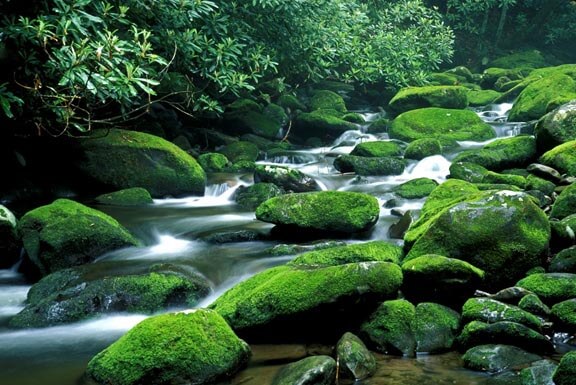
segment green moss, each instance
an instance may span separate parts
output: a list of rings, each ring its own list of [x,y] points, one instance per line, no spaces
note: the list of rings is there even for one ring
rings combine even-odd
[[[488,170],[484,175],[482,179],[481,183],[496,184],[506,184],[516,186],[520,188],[520,189],[524,189],[526,185],[526,178],[522,176],[518,175],[505,174],[493,172]]]
[[[467,89],[460,86],[423,86],[419,87],[409,87],[403,88],[392,98],[388,104],[388,109],[396,114],[399,114],[406,111],[428,107],[438,107],[450,109],[463,109],[468,106]]]
[[[298,100],[295,96],[287,94],[283,94],[278,98],[277,103],[279,105],[292,111],[293,112],[295,112],[299,110],[301,111],[305,111],[306,109],[305,105]]]
[[[495,138],[496,134],[492,127],[486,123],[474,112],[470,110],[461,110],[430,107],[408,111],[401,114],[392,121],[389,132],[390,138],[397,139],[408,142],[418,139],[427,138],[437,138],[444,146],[454,146],[456,141],[464,141],[468,140],[477,141],[484,141],[490,139]]]
[[[254,210],[262,203],[267,200],[276,196],[284,194],[284,190],[272,183],[258,182],[252,185],[242,189],[238,189],[234,196],[234,200],[241,206],[250,210]]]
[[[536,330],[541,330],[542,326],[541,319],[526,311],[516,306],[511,305],[489,298],[471,298],[462,306],[462,318],[463,322],[468,322],[473,320],[491,323],[502,321],[511,321],[525,325]]]
[[[430,254],[418,257],[404,260],[402,264],[402,268],[405,274],[417,274],[419,279],[424,280],[426,275],[436,281],[445,280],[457,282],[465,281],[473,283],[481,281],[484,277],[484,271],[476,267],[465,261],[449,258],[440,255]]]
[[[567,332],[576,332],[576,298],[566,300],[558,303],[552,306],[551,311],[552,315],[556,321],[555,325],[557,325],[556,330]]]
[[[484,175],[488,172],[488,169],[478,164],[470,162],[457,161],[453,161],[450,166],[449,170],[450,172],[449,177],[455,179],[459,179],[471,183],[480,183],[483,179]]]
[[[406,162],[404,159],[397,157],[370,157],[345,154],[337,157],[333,162],[335,169],[342,173],[353,172],[358,175],[367,176],[381,176],[398,175],[402,174],[406,166]]]
[[[379,204],[376,198],[367,194],[354,192],[334,191],[321,191],[317,192],[288,194],[272,198],[259,206],[256,210],[256,218],[265,222],[287,225],[294,225],[304,228],[351,233],[365,231],[372,227],[379,218]]]
[[[429,75],[428,79],[431,85],[444,86],[455,86],[459,84],[463,79],[455,74],[443,72],[444,73],[433,73]]]
[[[567,299],[576,298],[576,274],[566,273],[536,273],[528,276],[518,281],[516,285],[529,290],[540,297],[545,304],[552,305]]]
[[[531,174],[526,177],[526,184],[525,189],[529,191],[530,190],[536,190],[540,191],[544,194],[550,196],[554,193],[556,186],[553,182],[547,180]]]
[[[380,118],[370,123],[370,124],[366,130],[370,133],[378,133],[387,132],[390,122],[391,121],[387,118]]]
[[[297,115],[293,129],[302,136],[309,137],[313,136],[322,137],[326,135],[336,136],[348,130],[355,130],[359,127],[353,123],[344,120],[340,117],[342,114],[334,110],[323,110],[315,110],[309,113],[301,113]],[[338,114],[335,117],[335,111]]]
[[[365,340],[378,351],[385,354],[402,355],[412,357],[415,355],[416,343],[411,326],[414,320],[416,312],[415,306],[407,300],[401,299],[384,301],[371,316],[368,320],[361,325],[361,332]]]
[[[469,90],[467,94],[468,101],[470,106],[484,106],[488,105],[492,103],[501,96],[500,92],[493,90]]]
[[[99,383],[112,383],[118,385],[131,385],[147,383],[166,384],[183,381],[190,381],[194,383],[208,383],[227,378],[246,365],[250,356],[249,346],[237,337],[224,320],[215,312],[203,309],[198,309],[191,313],[182,313],[166,314],[148,318],[136,325],[118,340],[97,355],[88,363],[87,373]]]
[[[350,112],[352,113],[347,113],[342,116],[341,118],[346,121],[353,123],[359,124],[363,124],[365,123],[365,119],[364,118],[361,114],[357,113],[354,113]]]
[[[447,351],[451,349],[455,340],[460,327],[460,316],[458,312],[446,306],[440,304],[428,302],[422,302],[417,305],[415,311],[415,316],[413,320],[412,325],[417,344],[417,352],[433,354]]]
[[[229,163],[228,158],[224,154],[216,153],[206,153],[198,156],[198,162],[206,172],[222,172]]]
[[[95,199],[96,202],[101,204],[118,205],[132,206],[137,205],[141,205],[152,204],[153,200],[150,194],[146,189],[138,187],[133,187],[135,188],[126,189],[111,193],[99,195]]]
[[[557,146],[541,155],[538,161],[557,170],[561,173],[565,173],[571,176],[576,176],[576,139]]]
[[[262,112],[262,106],[253,100],[244,98],[240,98],[226,106],[226,112],[229,113],[246,112],[251,111],[255,111]]]
[[[218,152],[222,153],[231,163],[236,163],[240,161],[249,161],[253,162],[257,160],[259,155],[259,149],[254,143],[246,141],[238,141],[227,145]]]
[[[522,297],[518,303],[518,307],[528,312],[541,317],[548,317],[550,314],[550,308],[542,302],[538,296],[534,294],[528,294]]]
[[[421,177],[423,178],[416,178],[403,183],[395,187],[393,190],[396,194],[403,198],[408,199],[418,199],[423,198],[427,196],[438,186],[438,182],[434,180],[427,178]]]
[[[301,254],[291,261],[288,265],[334,265],[370,261],[390,262],[398,264],[403,255],[402,247],[383,241],[369,241],[371,242],[354,243],[341,246],[337,246],[325,249],[312,251]]]
[[[315,92],[310,101],[311,110],[332,109],[343,113],[347,111],[346,105],[344,99],[340,95],[333,91],[327,90],[319,90]]]
[[[505,56],[502,56],[490,62],[490,66],[510,69],[519,68],[538,68],[550,65],[540,50],[530,49],[532,50],[523,50],[511,53]]]
[[[576,184],[572,184],[564,188],[557,197],[552,206],[550,213],[550,217],[557,219],[562,219],[576,212]]]
[[[558,366],[556,370],[553,375],[553,380],[555,385],[576,385],[576,351],[572,351],[567,353],[562,357]]]
[[[354,148],[350,153],[350,155],[360,156],[367,157],[386,157],[397,156],[402,155],[403,151],[402,146],[398,142],[390,141],[370,141],[357,144]]]
[[[432,138],[424,138],[415,140],[409,143],[405,150],[404,157],[407,159],[421,160],[429,156],[438,155],[442,154],[442,145],[438,139]]]
[[[395,297],[402,281],[402,274],[399,265],[386,262],[364,262],[317,268],[296,268],[292,266],[279,266],[265,270],[238,284],[226,292],[209,306],[223,316],[235,330],[270,323],[276,319],[313,310],[322,304],[335,303],[344,297],[370,295],[376,295],[381,298]]]
[[[473,370],[491,373],[499,373],[510,368],[524,366],[541,359],[541,356],[526,351],[516,346],[500,344],[484,344],[472,348],[466,351],[462,358],[464,363],[464,367]]]

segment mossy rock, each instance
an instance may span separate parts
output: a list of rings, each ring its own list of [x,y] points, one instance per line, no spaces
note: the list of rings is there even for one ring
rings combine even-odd
[[[376,372],[377,364],[375,357],[367,348],[363,341],[353,333],[346,332],[337,343],[335,349],[337,361],[339,365],[340,373],[341,378],[345,378],[352,379],[356,381],[363,380],[371,376]]]
[[[557,303],[551,307],[551,315],[555,321],[554,323],[556,331],[560,331],[572,333],[576,332],[576,298],[573,298]]]
[[[563,174],[567,174],[571,176],[576,176],[576,140],[571,140],[555,147],[541,155],[539,159],[539,162],[556,170]]]
[[[553,109],[558,107],[558,102],[549,106],[550,102],[560,97],[565,102],[576,98],[576,82],[573,77],[567,75],[562,73],[555,73],[548,76],[530,83],[519,95],[508,115],[508,121],[513,122],[520,122],[534,120],[538,120]]]
[[[223,380],[228,380],[237,372],[246,366],[251,355],[250,347],[235,335],[224,319],[215,312],[207,309],[197,309],[187,313],[171,313],[150,317],[139,323],[116,341],[89,361],[86,371],[87,375],[99,383],[113,383],[117,385],[132,385],[148,383],[161,384],[190,383],[199,384],[214,383]]]
[[[375,261],[390,262],[398,264],[403,255],[402,247],[385,241],[369,241],[349,244],[310,251],[301,254],[288,263],[288,265],[301,265],[330,266],[351,263]]]
[[[207,153],[199,155],[198,159],[199,163],[206,172],[220,172],[224,171],[227,166],[229,165],[229,161],[227,157],[223,154],[219,153]]]
[[[534,49],[529,49],[510,53],[510,54],[496,58],[489,63],[489,66],[511,69],[518,68],[537,68],[546,67],[551,65],[541,51]]]
[[[235,163],[242,161],[249,161],[253,162],[257,160],[259,156],[259,149],[254,143],[246,141],[237,141],[227,145],[218,151],[225,156],[230,162]]]
[[[539,152],[542,153],[566,142],[573,140],[576,136],[576,100],[571,102],[564,104],[548,113],[538,120],[534,132]]]
[[[416,349],[417,353],[421,353],[436,354],[445,352],[452,349],[460,328],[460,314],[451,308],[440,304],[429,302],[423,302],[416,305],[415,315],[412,326],[416,341]]]
[[[488,124],[482,121],[480,117],[474,112],[470,110],[447,109],[443,108],[430,107],[407,111],[399,115],[392,121],[389,132],[390,138],[410,142],[418,139],[427,138],[435,138],[439,140],[443,146],[455,146],[457,141],[483,141],[495,138],[496,134],[493,128]]]
[[[93,130],[90,136],[77,140],[83,152],[83,157],[76,164],[82,172],[97,182],[114,190],[119,190],[135,187],[142,187],[149,191],[152,197],[157,198],[168,196],[203,195],[206,182],[205,172],[195,159],[176,145],[162,138],[141,132],[118,129],[102,130]]]
[[[306,107],[296,96],[288,94],[284,94],[280,96],[276,102],[279,105],[293,112],[295,112],[299,110],[302,111],[306,111]]]
[[[304,139],[313,137],[333,139],[339,136],[346,131],[358,129],[358,126],[341,118],[342,114],[332,110],[317,110],[307,113],[301,113],[296,116],[292,128],[294,134]]]
[[[561,219],[573,214],[576,212],[576,184],[571,184],[562,190],[554,202],[551,209],[550,214],[550,218]]]
[[[539,361],[532,363],[530,367],[521,369],[520,372],[520,376],[522,385],[540,385],[545,384],[552,385],[553,383],[552,378],[553,374],[557,367],[557,363],[554,362],[548,359],[544,359]]]
[[[429,254],[405,261],[401,265],[404,277],[402,291],[407,298],[415,302],[432,301],[452,306],[458,307],[473,294],[484,278],[484,272],[465,261],[433,254]]]
[[[378,118],[370,123],[367,128],[367,132],[370,133],[378,133],[387,132],[390,124],[390,119],[386,118]]]
[[[465,350],[478,345],[493,344],[497,343],[515,346],[536,354],[551,354],[555,351],[552,343],[543,335],[536,331],[520,323],[509,321],[498,321],[493,323],[489,323],[478,321],[473,321],[465,325],[461,333],[458,337],[458,345],[460,349]]]
[[[412,179],[397,186],[393,190],[396,194],[402,198],[407,199],[418,199],[423,198],[427,196],[438,186],[438,182],[432,179],[423,177],[419,178]]]
[[[422,210],[424,214],[413,224],[405,236],[406,260],[427,254],[439,254],[451,258],[462,259],[485,271],[486,277],[483,283],[483,288],[499,289],[518,281],[529,269],[543,265],[548,250],[551,231],[548,217],[534,202],[529,195],[508,191],[487,191],[451,202],[442,208],[428,209],[425,203]],[[434,190],[430,196],[434,198]]]
[[[485,89],[494,89],[497,82],[501,79],[506,79],[507,82],[512,81],[517,81],[523,79],[531,73],[532,69],[528,68],[508,68],[492,67],[488,67],[483,71],[481,80],[480,85]]]
[[[340,336],[361,319],[360,315],[372,310],[378,301],[396,297],[402,281],[402,275],[399,265],[387,262],[362,262],[316,268],[301,266],[279,266],[265,270],[238,284],[223,294],[209,306],[223,316],[236,332],[251,341],[269,342],[276,339],[294,341],[312,336],[317,339],[334,338],[334,335]]]
[[[260,104],[255,101],[251,99],[244,98],[240,98],[227,105],[225,109],[227,114],[242,113],[251,111],[255,111],[262,112],[263,108]]]
[[[271,385],[291,385],[300,384],[329,385],[333,384],[336,377],[338,363],[331,357],[326,355],[313,355],[285,365],[276,373],[272,380]]]
[[[545,319],[549,317],[551,311],[549,307],[545,304],[542,301],[537,295],[533,294],[528,294],[523,296],[518,303],[518,307],[528,312],[538,316]]]
[[[20,220],[18,226],[27,255],[39,271],[43,275],[65,268],[92,262],[98,257],[110,251],[140,244],[129,232],[129,231],[113,218],[104,213],[68,199],[57,199],[49,205],[41,206],[26,213]]]
[[[334,160],[333,165],[336,170],[342,173],[354,172],[358,175],[365,176],[380,176],[401,175],[405,169],[406,161],[399,157],[369,157],[346,154],[347,155],[340,155]]]
[[[257,165],[254,171],[254,183],[272,183],[284,190],[297,193],[304,192],[320,191],[321,189],[315,179],[294,168],[270,165]]]
[[[10,326],[18,328],[34,328],[61,325],[99,317],[106,314],[126,313],[151,314],[177,307],[184,308],[193,307],[210,292],[210,283],[200,276],[188,277],[168,272],[153,272],[146,274],[138,274],[110,276],[98,279],[83,279],[88,275],[85,270],[77,271],[71,269],[64,269],[47,276],[32,287],[26,307],[10,320]]]
[[[262,203],[267,200],[285,193],[283,189],[272,183],[261,182],[257,182],[247,187],[237,189],[233,198],[240,206],[250,210],[254,210]]]
[[[576,243],[576,214],[573,214],[566,217],[561,220],[557,220],[553,219],[550,221],[551,227],[551,247],[554,251],[558,251],[575,245]]]
[[[479,345],[467,350],[462,357],[464,363],[464,367],[468,369],[490,373],[498,373],[503,371],[525,366],[533,362],[541,360],[540,356],[526,351],[516,346],[500,344],[486,344],[484,345]]]
[[[468,101],[470,106],[477,106],[475,107],[485,106],[493,103],[503,94],[495,90],[468,90],[467,95]]]
[[[530,313],[521,309],[517,306],[509,304],[487,297],[482,297],[478,298],[470,298],[462,307],[462,321],[466,323],[472,321],[480,321],[490,323],[505,321],[509,321],[519,323],[538,331],[542,329],[543,324],[541,319]]]
[[[342,96],[335,92],[330,90],[319,90],[314,92],[314,93],[310,100],[310,109],[312,110],[332,109],[343,113],[347,112],[346,104]]]
[[[576,273],[576,247],[573,246],[562,250],[553,256],[548,267],[548,272],[571,273]]]
[[[415,140],[409,143],[405,150],[404,155],[405,159],[421,160],[427,157],[435,155],[441,155],[443,151],[442,145],[438,139],[432,138],[424,138]]]
[[[384,354],[396,355],[414,357],[416,352],[416,340],[412,329],[412,325],[416,313],[416,309],[414,305],[408,301],[403,299],[396,299],[394,300],[384,301],[367,320],[360,326],[361,336],[371,348]]]
[[[489,170],[482,166],[476,163],[471,162],[457,161],[453,161],[450,166],[449,169],[450,174],[449,175],[450,178],[462,180],[471,183],[481,183],[485,175]]]
[[[366,231],[372,228],[378,220],[380,211],[378,200],[374,197],[365,193],[338,191],[318,191],[320,192],[298,193],[288,194],[272,198],[261,204],[256,210],[256,218],[262,221],[286,226],[287,225],[305,229],[333,232],[354,233]]]
[[[346,121],[357,124],[362,124],[367,123],[365,119],[361,114],[353,112],[348,112],[350,113],[343,114],[341,118]]]
[[[567,353],[562,357],[556,370],[553,375],[553,380],[555,385],[576,385],[576,351],[572,351]]]
[[[461,86],[423,86],[419,87],[407,87],[400,89],[396,95],[388,102],[388,109],[395,114],[399,114],[411,110],[429,107],[435,107],[451,109],[463,109],[468,106],[467,89]]]
[[[403,152],[403,149],[400,143],[393,141],[370,141],[366,142],[360,143],[354,147],[350,153],[350,155],[365,157],[386,157],[401,156]]]
[[[576,298],[576,274],[566,273],[535,273],[537,274],[532,274],[518,281],[516,285],[529,290],[535,294],[546,304],[550,306],[562,301],[574,298]]]
[[[503,184],[515,186],[519,187],[521,189],[525,189],[527,182],[525,177],[520,175],[507,174],[499,173],[491,171],[487,171],[483,177],[481,183],[490,184]]]
[[[464,80],[462,77],[457,75],[457,74],[445,72],[434,72],[436,73],[431,73],[428,77],[430,84],[436,86],[456,86]]]
[[[528,191],[532,190],[536,190],[541,192],[547,196],[552,196],[556,188],[556,184],[552,182],[531,174],[526,177],[526,182],[525,189]]]
[[[122,190],[111,193],[105,194],[100,195],[95,198],[95,201],[100,204],[110,205],[137,206],[151,204],[154,202],[150,194],[146,189],[138,187],[131,188]]]
[[[453,160],[453,162],[465,162],[478,164],[489,170],[496,171],[512,168],[521,167],[525,168],[537,158],[538,154],[534,137],[529,135],[519,135],[514,137],[497,139],[491,142],[479,149],[465,150],[458,154]]]

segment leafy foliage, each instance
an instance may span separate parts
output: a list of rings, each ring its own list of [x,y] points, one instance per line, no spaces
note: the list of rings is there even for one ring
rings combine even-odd
[[[232,99],[252,93],[261,81],[276,79],[279,87],[329,79],[366,84],[387,83],[396,87],[423,82],[427,74],[452,57],[453,34],[436,11],[425,7],[420,0],[294,0],[290,1],[274,0],[46,0],[34,2],[35,6],[27,10],[15,7],[8,1],[0,1],[0,9],[5,16],[0,23],[0,46],[8,47],[13,56],[8,73],[0,75],[0,99],[4,116],[20,121],[32,129],[28,133],[49,133],[53,135],[83,132],[104,124],[117,125],[145,113],[152,102],[168,103],[183,113],[197,117],[223,111],[223,105]],[[0,55],[0,66],[8,63]]]

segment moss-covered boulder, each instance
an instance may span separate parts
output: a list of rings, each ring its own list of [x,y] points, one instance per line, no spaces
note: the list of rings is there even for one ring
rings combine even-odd
[[[401,299],[396,299],[383,302],[370,316],[361,326],[361,336],[371,348],[385,354],[414,357],[416,352],[416,340],[412,329],[412,325],[416,313],[415,306],[407,300]]]
[[[517,68],[503,68],[494,66],[490,66],[483,71],[481,75],[480,85],[481,85],[483,89],[494,89],[498,91],[502,91],[502,88],[497,84],[502,84],[514,81],[519,81],[525,78],[531,71],[531,69]]]
[[[539,361],[533,362],[530,367],[524,368],[520,370],[520,376],[522,385],[544,385],[542,384],[553,385],[552,377],[557,367],[557,363],[549,359],[544,359]]]
[[[348,155],[341,155],[334,159],[333,165],[336,170],[342,173],[347,173],[352,172],[362,176],[382,176],[399,175],[403,173],[406,163],[404,159],[397,157],[369,157],[352,155],[346,154]]]
[[[220,149],[219,152],[225,156],[229,161],[233,163],[237,163],[243,161],[248,161],[253,162],[257,160],[259,156],[259,150],[256,144],[251,142],[242,140],[243,141],[236,141],[229,144]]]
[[[341,114],[333,110],[317,110],[307,113],[301,113],[296,115],[292,129],[294,134],[304,140],[313,137],[321,138],[324,140],[332,140],[336,138],[346,131],[358,129],[358,126],[341,118]]]
[[[551,231],[548,217],[534,202],[531,197],[525,194],[508,191],[487,191],[476,194],[438,202],[434,190],[430,196],[433,200],[422,207],[423,214],[411,227],[405,236],[405,246],[407,250],[405,261],[427,254],[437,254],[466,261],[487,273],[481,287],[498,289],[508,286],[524,276],[527,271],[544,263],[548,250]]]
[[[515,346],[536,354],[550,354],[554,352],[554,348],[552,344],[546,337],[535,330],[517,322],[507,321],[499,321],[492,323],[477,321],[472,321],[465,325],[461,333],[458,337],[458,347],[464,351],[474,346],[497,343]]]
[[[193,195],[203,195],[206,181],[205,172],[194,158],[176,145],[159,137],[141,132],[118,129],[94,130],[87,138],[77,139],[84,155],[76,164],[80,170],[95,181],[113,190],[118,190],[135,187],[145,188],[154,197]]]
[[[576,99],[574,101],[564,104],[543,116],[538,121],[535,127],[535,135],[538,149],[540,153],[550,150],[559,145],[572,140],[576,137]]]
[[[501,92],[494,90],[489,89],[485,90],[467,90],[467,97],[469,105],[479,107],[488,105],[492,103],[502,95]]]
[[[278,371],[272,380],[271,385],[302,385],[306,384],[323,385],[329,385],[333,384],[336,378],[337,368],[337,363],[332,357],[325,355],[318,355],[314,356],[310,356],[284,366]]]
[[[386,157],[401,156],[403,152],[403,149],[401,144],[395,141],[387,141],[380,140],[376,141],[372,141],[364,142],[358,144],[354,147],[350,153],[350,155],[353,155],[365,157]]]
[[[336,92],[331,90],[316,90],[310,99],[310,109],[313,110],[335,110],[343,113],[347,111],[346,104],[342,96]]]
[[[498,184],[515,186],[521,189],[525,189],[527,182],[525,177],[521,175],[499,173],[491,171],[487,171],[482,178],[481,183],[486,184]]]
[[[342,378],[352,379],[356,381],[365,379],[371,376],[375,373],[377,366],[376,360],[374,356],[367,348],[363,341],[353,333],[346,332],[337,343],[335,350],[337,361],[339,365],[339,373]]]
[[[4,268],[8,268],[15,264],[20,256],[21,243],[18,231],[18,222],[15,216],[7,207],[0,205],[0,269]]]
[[[573,183],[562,190],[554,202],[551,209],[550,216],[551,218],[560,219],[560,220],[572,214],[576,213],[576,184]]]
[[[26,307],[10,320],[10,326],[18,328],[31,328],[52,326],[71,323],[113,313],[127,313],[150,314],[174,308],[187,308],[195,306],[199,300],[210,294],[210,283],[200,275],[185,275],[166,270],[141,274],[116,275],[93,279],[88,269],[71,268],[60,270],[45,277],[30,288]]]
[[[432,138],[425,138],[421,139],[415,140],[409,143],[405,150],[404,155],[405,159],[421,160],[427,157],[435,155],[441,155],[443,150],[442,145],[438,139]]]
[[[278,196],[270,199],[258,206],[255,213],[257,219],[262,221],[284,226],[294,226],[298,228],[330,232],[349,233],[354,233],[366,231],[372,228],[378,220],[380,210],[378,200],[374,197],[365,193],[338,191],[321,191],[305,193],[295,193]]]
[[[137,206],[151,204],[154,202],[150,194],[146,189],[139,187],[135,187],[133,188],[125,189],[110,193],[100,195],[95,198],[95,202],[99,204],[110,205]]]
[[[317,340],[324,338],[338,338],[346,331],[362,319],[361,315],[373,309],[380,300],[395,298],[402,281],[402,275],[399,265],[387,262],[361,262],[328,267],[312,268],[308,266],[279,266],[265,270],[238,284],[218,298],[209,306],[224,317],[235,331],[249,340],[268,341],[278,340],[291,341],[313,337]]]
[[[304,192],[319,191],[322,189],[315,179],[294,168],[270,165],[257,165],[254,171],[254,183],[272,183],[284,190],[287,191],[299,193]]]
[[[576,140],[571,140],[555,147],[541,155],[539,158],[539,162],[554,169],[563,174],[567,174],[570,176],[576,176]]]
[[[236,336],[222,317],[213,311],[205,309],[197,309],[188,313],[169,313],[148,318],[138,324],[112,344],[92,358],[87,366],[86,373],[98,383],[104,384],[111,383],[118,385],[155,384],[175,384],[180,383],[207,384],[229,379],[237,372],[246,366],[251,355],[250,347]]]
[[[514,137],[498,139],[484,146],[480,149],[467,150],[460,153],[453,159],[453,162],[465,162],[478,164],[489,170],[495,171],[499,171],[510,168],[525,167],[537,159],[537,154],[536,143],[533,136],[525,135],[519,135]]]
[[[127,229],[113,218],[102,212],[68,199],[58,199],[48,205],[41,206],[26,213],[20,220],[18,226],[27,256],[39,271],[43,275],[65,268],[80,265],[94,261],[98,257],[110,251],[126,247],[138,245],[138,241],[129,233]]]
[[[427,138],[435,138],[439,140],[443,146],[454,146],[457,141],[483,141],[495,138],[496,134],[493,128],[488,124],[482,121],[478,115],[470,110],[447,109],[443,108],[430,107],[408,111],[397,116],[391,123],[389,134],[390,138],[410,142],[418,139]]]
[[[482,297],[480,298],[470,298],[462,307],[462,320],[465,324],[471,321],[480,321],[490,323],[505,321],[509,321],[519,323],[538,331],[542,329],[543,324],[541,319],[530,313],[516,306],[499,301],[491,298]]]
[[[518,306],[519,308],[537,316],[541,318],[545,319],[549,317],[551,311],[549,307],[545,304],[543,302],[536,294],[531,293],[524,296],[518,302]]]
[[[464,261],[433,254],[427,254],[407,261],[402,264],[404,278],[402,290],[406,297],[415,303],[425,301],[432,301],[453,306],[459,306],[474,293],[484,279],[484,272]]]
[[[497,58],[491,61],[488,65],[492,67],[496,67],[508,69],[522,68],[531,69],[539,68],[549,66],[550,64],[542,52],[535,49],[522,49]]]
[[[247,187],[242,187],[237,189],[233,197],[236,203],[245,208],[250,210],[254,210],[262,203],[267,200],[285,193],[285,191],[280,187],[273,183],[261,182],[257,182]]]
[[[396,115],[411,110],[428,107],[436,107],[452,109],[465,109],[468,105],[467,95],[468,91],[465,87],[459,86],[443,86],[440,85],[436,86],[407,87],[400,89],[392,99],[388,102],[388,110]]]
[[[481,183],[485,175],[489,170],[482,166],[476,163],[470,162],[457,161],[453,161],[449,168],[449,178],[458,179],[471,183]]]
[[[555,385],[576,385],[576,351],[572,351],[565,354],[561,359],[558,366],[553,375],[553,380]]]
[[[474,347],[466,351],[462,358],[464,363],[464,367],[473,370],[491,373],[498,373],[507,370],[517,369],[533,362],[541,360],[541,356],[528,352],[516,346],[500,344],[487,344]]]
[[[348,263],[367,262],[373,261],[390,262],[398,264],[403,255],[403,250],[401,246],[395,245],[385,241],[379,241],[374,241],[354,243],[315,250],[306,252],[299,255],[287,264],[292,265],[303,265],[326,266],[340,265]]]
[[[423,177],[419,178],[412,179],[397,186],[393,190],[396,194],[402,198],[407,199],[418,199],[423,198],[429,195],[438,185],[438,181],[428,178]]]
[[[573,246],[562,250],[552,257],[549,264],[548,269],[549,272],[566,273],[576,273],[576,247]]]
[[[531,83],[523,90],[515,101],[508,115],[508,121],[515,122],[527,121],[540,119],[544,115],[560,105],[576,98],[576,82],[574,78],[558,71]]]
[[[557,303],[551,307],[551,315],[555,321],[554,325],[556,330],[571,333],[576,332],[576,297],[571,299],[567,300]]]
[[[460,329],[460,314],[451,308],[440,304],[429,302],[422,302],[417,305],[412,327],[416,341],[416,349],[417,353],[422,353],[435,354],[444,352],[452,349]]]
[[[516,285],[531,291],[540,297],[547,305],[551,306],[559,302],[570,299],[576,298],[576,274],[566,273],[534,273],[518,281]]]
[[[206,153],[198,156],[198,162],[205,171],[206,172],[223,172],[229,164],[230,162],[224,154],[220,153]]]

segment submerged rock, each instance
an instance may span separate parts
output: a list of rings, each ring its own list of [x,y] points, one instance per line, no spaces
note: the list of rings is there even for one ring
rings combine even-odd
[[[479,371],[487,372],[492,374],[501,372],[507,370],[514,369],[536,361],[540,361],[541,357],[514,346],[498,344],[487,344],[473,347],[466,352],[463,356],[464,366],[469,369]]]
[[[376,370],[376,366],[377,364],[374,356],[367,348],[362,340],[355,335],[347,331],[340,339],[336,345],[336,355],[339,368],[339,373],[342,378],[348,378],[356,380],[363,380],[373,375]]]
[[[285,365],[276,375],[272,381],[272,385],[306,385],[310,384],[319,385],[330,385],[334,383],[336,376],[336,371],[337,367],[336,362],[332,357],[324,355],[306,357],[296,362]]]

